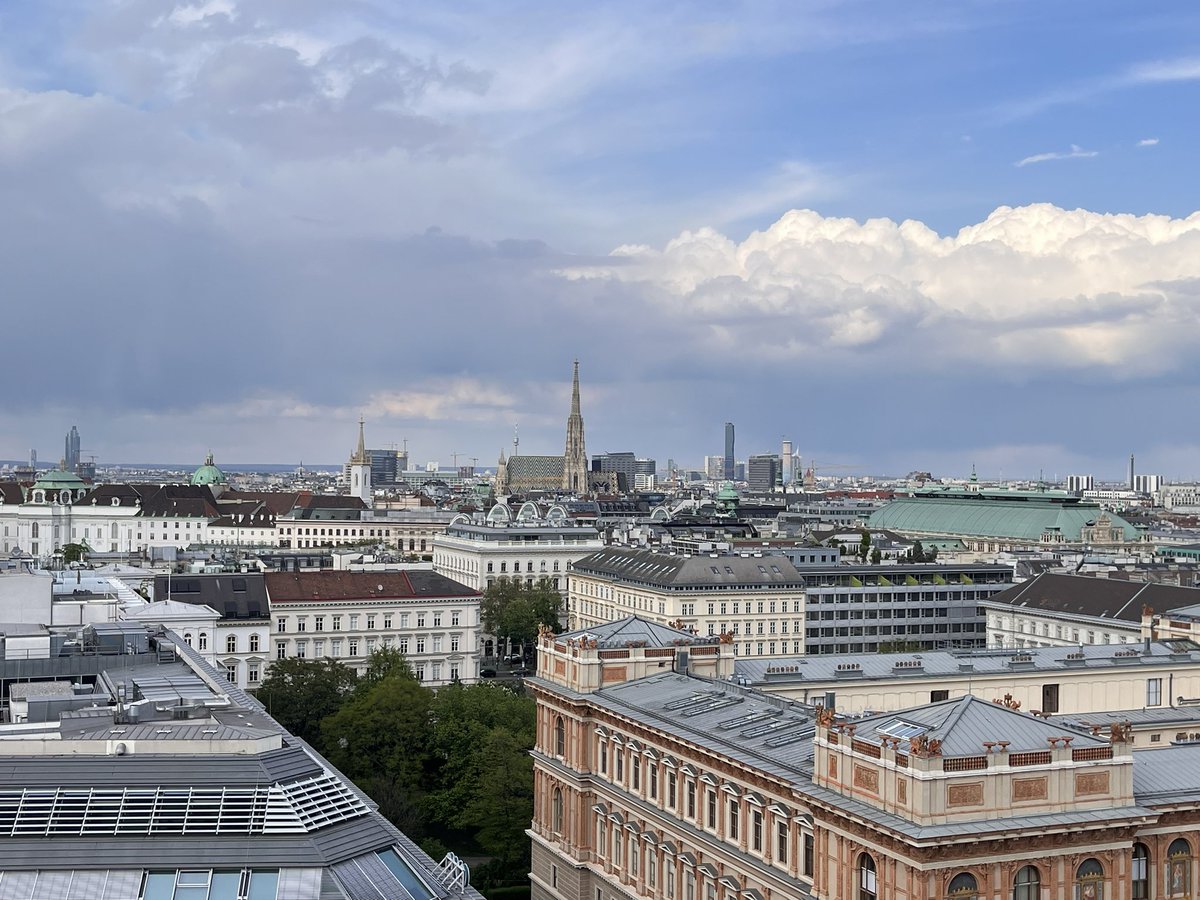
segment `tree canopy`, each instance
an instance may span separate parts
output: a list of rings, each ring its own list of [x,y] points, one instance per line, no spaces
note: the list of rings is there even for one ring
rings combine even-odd
[[[289,658],[274,661],[256,693],[257,698],[277,721],[295,735],[317,747],[321,746],[321,721],[336,712],[354,689],[356,679],[353,670],[338,661],[326,659],[314,660]]]
[[[485,590],[481,604],[481,619],[486,630],[501,639],[506,639],[515,644],[531,645],[536,638],[539,625],[545,625],[558,632],[562,601],[561,595],[548,578],[543,577],[531,587],[516,579],[501,578],[494,582]]]

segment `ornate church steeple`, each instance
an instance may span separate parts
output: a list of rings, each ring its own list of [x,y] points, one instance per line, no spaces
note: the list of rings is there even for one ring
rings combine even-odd
[[[349,487],[351,495],[359,497],[369,509],[372,505],[373,499],[371,467],[371,460],[365,448],[364,429],[364,421],[360,416],[357,447],[348,464],[349,472]]]
[[[494,486],[495,496],[506,496],[508,493],[508,484],[507,463],[503,449],[501,449],[498,461],[497,472]]]
[[[584,425],[580,407],[579,362],[575,359],[574,366],[571,410],[567,422],[567,431],[564,457],[562,490],[578,494],[586,493],[588,485],[587,462],[584,434]]]

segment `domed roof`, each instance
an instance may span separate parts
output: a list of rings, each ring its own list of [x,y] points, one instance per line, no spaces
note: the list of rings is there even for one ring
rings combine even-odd
[[[190,479],[190,484],[197,485],[227,484],[228,480],[222,470],[214,464],[213,452],[209,452],[203,465],[196,469]]]
[[[86,489],[86,484],[74,473],[60,468],[43,473],[38,478],[33,486],[34,490],[69,490],[73,491]]]

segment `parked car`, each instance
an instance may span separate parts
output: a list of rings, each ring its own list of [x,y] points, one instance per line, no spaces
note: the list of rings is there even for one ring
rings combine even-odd
[[[480,670],[480,678],[493,678],[497,676],[497,671],[493,668],[485,668]]]
[[[527,667],[522,666],[518,668],[513,669],[512,675],[519,677],[527,676],[532,674],[532,670]]]
[[[524,658],[522,654],[517,653],[508,655],[503,658],[503,661],[508,664],[514,665],[518,665],[524,662]]]

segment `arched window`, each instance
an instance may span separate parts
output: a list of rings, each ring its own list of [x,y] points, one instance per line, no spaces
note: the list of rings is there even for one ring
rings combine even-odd
[[[1102,864],[1096,858],[1088,858],[1079,865],[1076,874],[1075,900],[1103,900],[1104,872]]]
[[[226,653],[237,653],[237,639],[236,635],[229,635],[226,639]]]
[[[187,646],[192,647],[192,633],[184,633],[184,641]]]
[[[1039,900],[1040,894],[1040,872],[1035,866],[1025,866],[1018,871],[1014,881],[1013,900]]]
[[[1132,900],[1150,900],[1150,856],[1148,847],[1142,843],[1134,843],[1132,851],[1131,880],[1132,889],[1131,894]]]
[[[859,856],[858,866],[859,886],[858,900],[877,900],[877,875],[876,866],[872,858],[864,853]]]
[[[555,788],[552,794],[551,825],[553,833],[561,833],[563,829],[563,797],[561,789]]]
[[[1178,838],[1171,843],[1168,848],[1165,878],[1167,897],[1187,897],[1191,895],[1192,847],[1186,839]]]
[[[565,726],[562,717],[556,717],[554,725],[554,751],[556,755],[561,757],[565,756]]]
[[[208,650],[208,637],[207,633],[199,633],[199,650]]]
[[[978,889],[976,877],[966,872],[955,875],[950,881],[947,890],[947,897],[953,900],[975,900]]]

